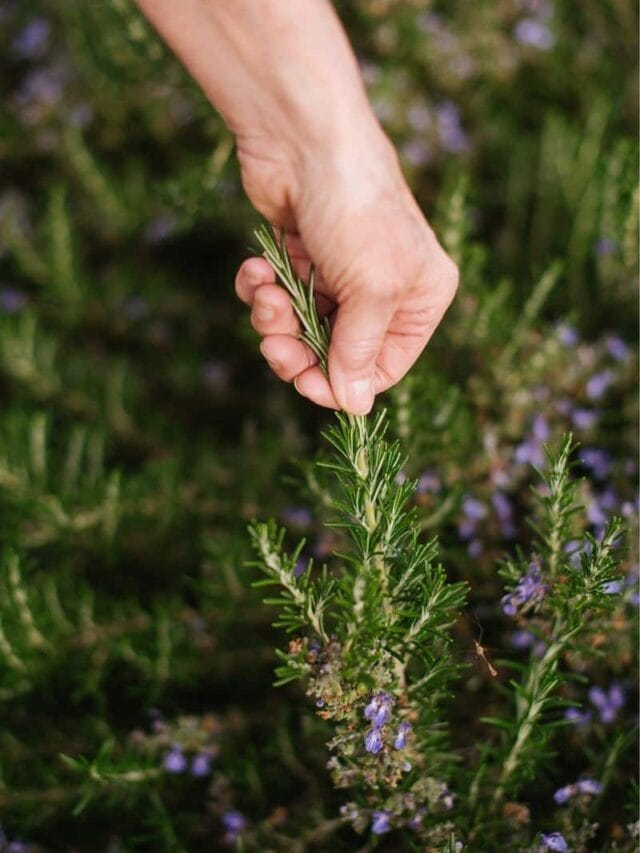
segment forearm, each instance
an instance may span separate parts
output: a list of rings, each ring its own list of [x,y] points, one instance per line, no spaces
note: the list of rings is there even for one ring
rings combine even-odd
[[[355,121],[366,124],[374,122],[361,81],[356,62],[345,34],[328,0],[137,0],[139,6],[191,73],[237,137],[249,144],[267,139],[277,139],[293,153],[301,146],[316,145],[333,136],[348,135]]]

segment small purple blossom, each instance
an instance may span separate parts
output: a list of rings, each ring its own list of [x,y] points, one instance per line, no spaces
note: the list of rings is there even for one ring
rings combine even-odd
[[[470,557],[474,559],[479,558],[482,554],[484,550],[484,546],[482,540],[474,538],[470,540],[467,547],[467,551]]]
[[[562,805],[566,803],[571,799],[579,794],[593,796],[600,794],[602,790],[602,784],[596,780],[588,778],[584,778],[572,784],[563,787],[556,790],[553,796],[554,800],[558,805]]]
[[[579,455],[580,460],[585,467],[589,469],[595,478],[599,480],[603,480],[607,478],[611,470],[612,463],[609,454],[602,450],[594,448],[588,448],[586,447],[580,450]]]
[[[544,465],[545,460],[544,453],[539,442],[533,439],[528,439],[519,444],[516,448],[514,457],[517,464],[522,464],[533,465],[540,468]]]
[[[436,474],[428,471],[425,471],[420,477],[417,484],[416,491],[421,494],[435,494],[439,492],[441,488],[441,484],[439,479]]]
[[[417,139],[410,139],[402,145],[400,151],[402,156],[407,163],[416,168],[424,167],[431,160],[432,156],[430,148],[424,141]]]
[[[576,429],[587,430],[591,429],[597,424],[599,417],[598,413],[592,410],[578,407],[571,412],[571,422]]]
[[[19,57],[25,59],[36,59],[41,57],[45,52],[48,45],[50,33],[50,24],[45,18],[39,17],[35,17],[20,31],[14,40],[12,45],[14,53]]]
[[[365,707],[363,712],[365,719],[371,721],[374,729],[378,729],[387,723],[390,717],[392,708],[395,703],[394,697],[389,692],[381,691],[374,695],[370,701]]]
[[[568,849],[569,849],[566,841],[561,833],[557,832],[553,832],[548,834],[541,833],[541,844],[544,851],[553,851],[556,853],[567,853]]]
[[[556,334],[560,342],[566,347],[570,348],[576,346],[579,340],[578,334],[575,328],[565,323],[561,323],[556,326]]]
[[[187,767],[187,760],[182,751],[182,747],[178,744],[174,744],[171,749],[166,755],[163,761],[163,767],[168,773],[177,774],[184,772]]]
[[[460,538],[465,541],[471,539],[475,534],[477,527],[477,522],[469,519],[463,519],[458,524],[458,533]]]
[[[437,123],[440,141],[444,149],[450,153],[461,153],[469,149],[469,145],[468,139],[462,126],[460,111],[458,107],[451,101],[445,101],[436,108]]]
[[[553,796],[554,801],[559,805],[565,804],[567,802],[575,795],[576,791],[576,786],[572,784],[563,787],[556,790]]]
[[[401,750],[405,748],[407,740],[407,734],[411,731],[412,727],[409,722],[404,721],[398,726],[393,745],[396,750]]]
[[[595,706],[598,711],[601,722],[606,724],[614,722],[625,703],[625,696],[622,687],[617,683],[613,683],[607,691],[597,686],[591,687],[588,692],[589,701]]]
[[[385,810],[375,810],[372,815],[372,821],[371,830],[373,834],[380,835],[384,834],[390,831],[391,827],[390,822],[390,813]]]
[[[309,561],[301,557],[300,556],[297,560],[293,570],[293,574],[295,578],[300,578],[306,571],[309,565]]]
[[[198,753],[193,758],[191,762],[190,771],[191,775],[197,778],[203,778],[207,776],[211,773],[211,763],[212,757],[210,753]]]
[[[629,347],[619,336],[611,335],[605,338],[605,346],[610,356],[615,360],[621,362],[626,360],[629,354]]]
[[[610,386],[615,380],[616,376],[613,370],[607,368],[595,374],[587,381],[585,389],[588,398],[593,400],[600,399],[607,391]]]
[[[552,48],[555,42],[555,37],[550,29],[544,22],[532,17],[528,17],[520,20],[514,28],[513,33],[515,39],[520,43],[528,47],[533,47],[540,50],[548,50]]]
[[[577,726],[582,726],[587,724],[591,721],[592,715],[589,710],[581,711],[577,708],[573,707],[565,710],[564,716],[566,720]]]
[[[248,822],[244,815],[240,812],[235,810],[231,810],[222,815],[222,824],[226,831],[223,839],[229,844],[234,844],[242,832],[246,829]]]
[[[487,514],[487,508],[485,503],[471,496],[467,496],[462,503],[462,511],[466,518],[473,521],[478,521],[484,519]]]
[[[380,730],[372,727],[367,733],[364,740],[365,746],[365,750],[375,755],[381,751],[384,745],[384,742],[382,734]]]
[[[547,585],[542,582],[539,562],[535,561],[530,564],[528,572],[521,578],[517,585],[513,590],[502,597],[501,601],[503,612],[509,616],[515,616],[519,610],[524,605],[535,604],[542,600],[548,589]]]
[[[309,527],[313,521],[313,517],[311,512],[307,507],[290,506],[284,508],[281,513],[281,520],[285,525],[297,527]]]
[[[619,594],[623,591],[622,584],[620,581],[615,580],[605,583],[602,588],[602,592],[608,595],[615,595]]]
[[[18,313],[25,305],[27,300],[25,294],[19,289],[11,287],[4,287],[0,289],[0,312],[8,314]]]
[[[513,509],[510,501],[502,492],[496,491],[492,496],[491,500],[498,517],[502,521],[506,521],[511,519],[513,515]]]
[[[541,414],[537,414],[534,418],[532,424],[532,434],[535,440],[540,443],[543,443],[549,440],[550,434],[550,430],[548,422],[545,416]]]
[[[581,567],[581,554],[590,555],[593,549],[593,545],[591,541],[587,540],[580,541],[578,540],[571,540],[565,544],[565,551],[569,556],[569,560],[572,568],[577,569]]]
[[[577,792],[584,795],[589,795],[596,796],[600,794],[602,790],[602,786],[599,781],[589,778],[580,779],[576,784]]]

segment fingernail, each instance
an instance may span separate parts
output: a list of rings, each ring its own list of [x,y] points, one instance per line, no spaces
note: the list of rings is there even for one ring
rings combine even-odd
[[[304,395],[300,390],[299,386],[298,385],[298,381],[299,377],[295,377],[293,381],[294,388],[295,388],[298,393],[302,396],[304,396]]]
[[[275,308],[267,304],[256,304],[254,308],[254,316],[257,321],[265,323],[274,319],[276,313]]]
[[[271,357],[267,351],[267,347],[264,340],[260,345],[260,350],[263,356],[271,368],[276,372],[280,371],[282,367],[282,363],[278,360]]]
[[[354,414],[367,414],[372,407],[374,398],[372,381],[369,379],[355,380],[347,385],[347,407],[348,411]]]

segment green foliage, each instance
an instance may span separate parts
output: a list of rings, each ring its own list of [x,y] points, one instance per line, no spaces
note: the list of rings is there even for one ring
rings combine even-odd
[[[242,306],[233,303],[231,281],[250,244],[255,218],[241,190],[231,134],[128,0],[94,3],[0,2],[0,705],[0,825],[9,842],[23,838],[29,850],[132,851],[366,849],[517,850],[539,853],[544,833],[561,832],[572,850],[629,851],[637,849],[635,776],[637,643],[636,504],[637,153],[633,65],[637,16],[630,3],[566,0],[545,4],[404,3],[382,0],[337,4],[357,50],[372,102],[397,147],[411,187],[461,269],[461,292],[421,360],[370,419],[324,416],[264,371]],[[545,594],[502,611],[534,564]],[[586,777],[599,781],[601,794],[577,794],[556,808],[552,792]],[[550,47],[522,43],[515,28],[531,18],[552,36]],[[364,711],[380,693],[383,706],[379,753],[364,746],[374,724]],[[275,271],[288,273],[283,249],[263,230]],[[311,322],[305,338],[320,356],[327,329]],[[251,565],[246,525],[253,518],[260,571]],[[313,293],[298,282],[299,313],[309,317]],[[403,749],[393,748],[401,723],[411,723]],[[622,548],[615,516],[625,518]]]

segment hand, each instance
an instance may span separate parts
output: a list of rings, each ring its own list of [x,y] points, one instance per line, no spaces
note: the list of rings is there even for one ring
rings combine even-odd
[[[261,351],[277,376],[286,381],[293,381],[299,393],[318,404],[364,415],[371,409],[375,395],[397,383],[411,367],[431,337],[455,294],[458,278],[456,267],[441,247],[414,200],[400,172],[395,153],[377,125],[361,123],[341,142],[330,143],[326,154],[313,149],[301,157],[290,157],[268,140],[238,140],[244,187],[256,208],[271,222],[286,229],[288,251],[298,274],[307,279],[312,261],[316,268],[316,301],[320,315],[329,317],[332,327],[329,355],[329,382],[323,374],[310,348],[297,339],[301,329],[285,290],[276,284],[272,268],[263,258],[250,258],[242,264],[236,278],[236,290],[240,298],[252,307],[251,324],[262,337]]]
[[[289,243],[299,274],[306,278],[312,260],[317,270],[318,309],[331,320],[333,328],[329,356],[329,382],[323,375],[309,349],[298,340],[299,327],[284,290],[276,285],[269,263],[257,257],[244,262],[237,276],[236,291],[252,308],[252,324],[263,337],[262,350],[278,377],[294,382],[301,393],[317,403],[361,415],[371,408],[375,394],[393,385],[407,372],[426,344],[451,301],[457,285],[457,270],[432,233],[405,183],[394,152],[371,111],[351,47],[329,0],[233,0],[136,0],[194,76],[236,136],[244,188],[255,206],[270,222],[290,234]]]

